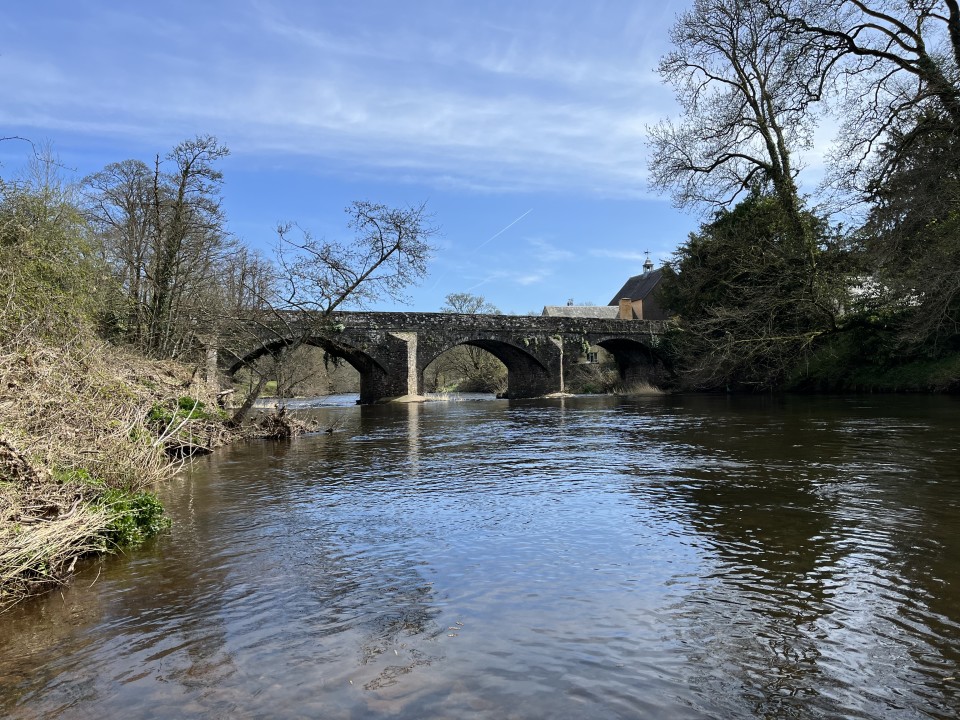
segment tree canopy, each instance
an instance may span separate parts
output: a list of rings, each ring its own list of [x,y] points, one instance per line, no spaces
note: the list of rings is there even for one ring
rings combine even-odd
[[[670,335],[673,352],[690,385],[702,388],[734,386],[769,389],[782,383],[798,359],[813,349],[818,338],[836,328],[837,300],[828,283],[811,283],[803,244],[791,233],[791,223],[776,197],[755,192],[731,209],[718,211],[714,220],[689,237],[665,267],[660,293],[662,302],[675,313],[676,328]],[[803,216],[810,235],[826,244],[826,225],[810,213]]]
[[[807,0],[696,0],[677,20],[670,37],[676,47],[661,60],[660,74],[674,87],[681,110],[680,120],[667,119],[650,129],[652,185],[671,194],[678,206],[720,211],[682,246],[665,272],[664,299],[677,313],[677,348],[693,385],[744,384],[766,387],[781,385],[803,359],[834,345],[831,335],[870,327],[886,343],[896,337],[901,357],[934,356],[957,351],[960,309],[960,235],[958,182],[960,123],[960,7],[955,0],[841,0],[833,4]],[[798,155],[810,149],[815,126],[826,116],[839,128],[814,200],[798,191]],[[846,227],[830,225],[830,217],[809,207],[846,208]]]

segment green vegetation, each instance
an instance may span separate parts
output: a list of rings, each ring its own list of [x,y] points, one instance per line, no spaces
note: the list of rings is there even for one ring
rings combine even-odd
[[[665,120],[651,129],[651,175],[655,186],[671,195],[679,206],[711,209],[713,217],[679,249],[665,270],[660,302],[677,313],[663,348],[671,354],[685,388],[911,391],[957,391],[960,349],[960,37],[956,4],[793,0],[696,0],[678,17],[671,36],[676,48],[662,59],[659,72],[674,88],[683,113],[678,121]],[[816,197],[799,195],[795,153],[810,147],[816,124],[831,110],[841,130]],[[862,208],[853,226],[833,225],[826,208]]]
[[[799,362],[804,361],[823,336],[836,329],[843,274],[835,272],[844,262],[835,240],[827,234],[826,225],[809,213],[803,215],[804,233],[798,237],[776,197],[755,192],[731,210],[720,210],[713,221],[691,235],[664,270],[660,301],[677,315],[666,342],[686,383],[697,388],[730,387],[765,389],[781,386]],[[807,235],[816,239],[818,251],[811,259],[804,239]]]
[[[0,611],[28,596],[68,580],[81,556],[138,545],[168,525],[156,496],[148,488],[173,473],[168,451],[174,433],[166,420],[176,420],[178,437],[190,427],[198,434],[214,419],[222,428],[222,419],[206,385],[191,378],[190,368],[167,361],[151,361],[101,338],[120,292],[96,234],[92,232],[78,192],[54,176],[55,160],[40,158],[25,181],[0,181]]]
[[[407,285],[423,276],[431,249],[426,241],[433,232],[423,206],[398,209],[361,201],[346,208],[353,238],[345,243],[315,239],[292,224],[279,229],[277,257],[268,262],[226,231],[220,196],[222,175],[217,166],[229,151],[210,135],[184,141],[150,165],[134,159],[111,164],[74,186],[59,177],[60,162],[49,154],[36,157],[24,179],[0,181],[0,611],[27,596],[68,580],[80,556],[136,545],[168,525],[150,488],[176,471],[176,462],[225,443],[268,380],[283,393],[300,381],[289,373],[290,355],[319,336],[337,334],[328,316],[345,302],[399,297]],[[298,341],[264,349],[266,362],[248,364],[249,396],[231,419],[218,407],[219,387],[205,378],[209,342],[248,327],[235,319],[296,325]],[[295,433],[298,423],[279,416],[273,435]]]
[[[165,516],[162,504],[154,493],[144,491],[131,494],[122,490],[112,489],[103,494],[97,501],[110,513],[111,521],[102,533],[109,546],[122,548],[139,546],[149,539],[170,526],[170,520]]]
[[[188,396],[181,396],[173,402],[169,401],[165,404],[156,404],[152,406],[147,416],[149,422],[158,425],[171,425],[192,420],[203,420],[215,422],[227,419],[226,414],[219,408],[215,411],[208,411],[204,402],[199,399]]]
[[[891,329],[868,327],[854,328],[834,336],[820,346],[786,381],[786,389],[808,392],[960,392],[960,353],[937,353],[927,357],[891,355],[887,350],[893,342]]]

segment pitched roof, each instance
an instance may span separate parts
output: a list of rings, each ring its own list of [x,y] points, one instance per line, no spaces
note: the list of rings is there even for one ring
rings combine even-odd
[[[614,298],[610,301],[609,306],[618,306],[621,298],[628,298],[633,301],[645,299],[653,290],[659,282],[662,276],[662,271],[658,269],[638,275],[629,278],[625,284]]]
[[[618,315],[618,308],[614,308],[609,306],[571,306],[544,306],[542,316],[557,317],[587,318],[606,319],[616,319]]]

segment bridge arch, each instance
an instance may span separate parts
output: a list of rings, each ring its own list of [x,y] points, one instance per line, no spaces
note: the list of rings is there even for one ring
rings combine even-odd
[[[653,347],[632,337],[614,336],[608,336],[594,340],[594,344],[602,348],[611,354],[616,362],[621,379],[626,386],[635,383],[643,383],[656,384],[662,381],[670,372],[669,367],[662,355]]]
[[[507,368],[507,397],[528,397],[550,393],[554,388],[553,374],[541,351],[539,358],[532,352],[529,346],[515,340],[487,335],[464,335],[439,344],[435,344],[424,353],[418,368],[422,384],[422,375],[427,366],[446,352],[460,346],[471,346],[479,348],[489,353],[502,363]],[[554,346],[557,357],[559,357],[559,348]],[[542,350],[538,345],[535,350]]]
[[[388,371],[377,359],[359,347],[343,342],[336,342],[326,336],[314,336],[301,343],[307,346],[318,347],[330,355],[343,359],[359,373],[361,402],[370,402],[383,397],[384,387],[389,384],[390,378]],[[290,343],[283,339],[264,343],[243,357],[237,357],[227,369],[227,373],[231,376],[243,367],[251,364],[262,357],[279,352]]]

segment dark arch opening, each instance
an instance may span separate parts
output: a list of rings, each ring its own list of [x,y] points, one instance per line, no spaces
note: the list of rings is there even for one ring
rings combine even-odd
[[[667,364],[659,353],[645,344],[633,339],[613,337],[600,340],[594,343],[612,355],[616,363],[619,374],[624,387],[643,384],[654,385],[661,384],[667,380],[671,373]]]
[[[470,343],[461,343],[446,350],[438,355],[423,368],[423,388],[425,392],[455,392],[504,394],[507,390],[508,370],[505,364],[491,352],[477,345]]]
[[[334,342],[324,337],[311,337],[302,345],[321,349],[331,357],[341,358],[359,373],[360,402],[370,402],[379,399],[381,395],[381,388],[387,375],[385,369],[370,355],[355,347],[345,344]],[[282,339],[271,343],[266,343],[241,358],[234,358],[227,371],[229,376],[233,376],[242,368],[250,366],[259,359],[279,352],[287,345]]]
[[[367,372],[385,371],[372,357],[355,347],[334,343],[327,338],[315,337],[307,340],[304,344],[310,346],[319,347],[332,356],[343,358],[362,375]],[[244,367],[249,365],[264,356],[280,352],[287,344],[284,340],[280,340],[270,343],[266,343],[242,357],[235,356],[226,372],[231,376]]]
[[[527,350],[502,340],[482,337],[473,337],[459,340],[446,345],[433,354],[429,361],[424,365],[424,369],[444,353],[461,346],[471,346],[486,351],[506,367],[507,374],[507,387],[502,397],[534,397],[549,393],[554,389],[550,371],[544,364]]]

